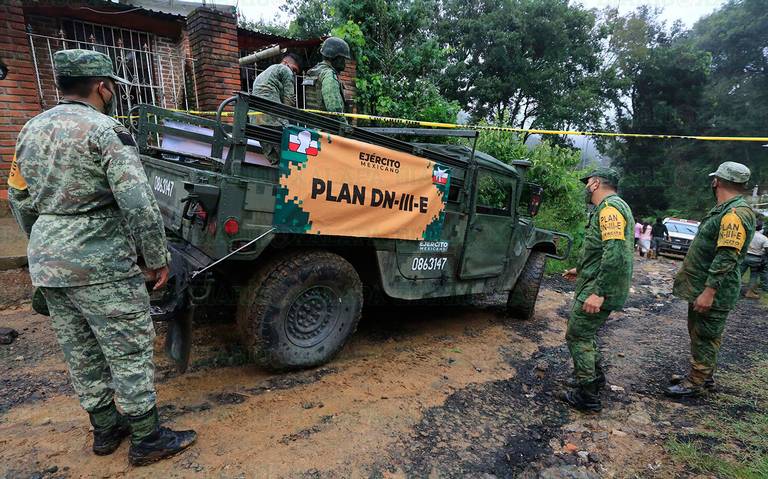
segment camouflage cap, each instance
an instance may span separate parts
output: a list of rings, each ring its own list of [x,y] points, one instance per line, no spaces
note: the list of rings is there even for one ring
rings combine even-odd
[[[618,185],[620,177],[619,173],[615,169],[607,167],[596,167],[588,173],[581,177],[581,181],[586,184],[591,177],[597,177],[602,178],[607,180],[614,185]]]
[[[748,167],[740,163],[727,161],[721,164],[715,172],[709,174],[710,177],[714,176],[735,183],[745,183],[749,181],[751,173]]]
[[[54,57],[54,68],[57,75],[68,77],[107,77],[117,82],[128,84],[132,84],[127,80],[115,75],[111,59],[106,55],[97,51],[81,49],[70,49],[55,52]]]

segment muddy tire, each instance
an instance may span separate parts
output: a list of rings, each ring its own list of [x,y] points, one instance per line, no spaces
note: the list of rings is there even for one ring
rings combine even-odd
[[[545,253],[538,251],[532,251],[514,287],[509,294],[507,304],[507,314],[512,317],[525,320],[529,319],[534,315],[535,306],[545,267],[546,259]]]
[[[353,266],[343,258],[335,254],[321,251],[310,251],[297,253],[274,259],[263,266],[241,292],[237,313],[237,322],[243,342],[257,364],[275,370],[286,370],[306,368],[321,365],[331,360],[343,347],[358,325],[363,302],[361,281]]]

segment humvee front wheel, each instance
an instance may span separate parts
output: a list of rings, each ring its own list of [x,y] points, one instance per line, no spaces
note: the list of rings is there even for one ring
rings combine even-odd
[[[257,363],[270,369],[281,370],[307,368],[328,362],[339,352],[356,328],[360,318],[362,306],[362,283],[353,266],[343,258],[333,253],[318,251],[309,251],[278,258],[265,265],[260,272],[253,277],[242,292],[238,307],[237,321],[243,342]]]
[[[538,251],[532,251],[514,287],[509,294],[507,304],[507,315],[525,320],[530,319],[533,315],[538,294],[543,276],[546,261],[546,257],[545,253]]]

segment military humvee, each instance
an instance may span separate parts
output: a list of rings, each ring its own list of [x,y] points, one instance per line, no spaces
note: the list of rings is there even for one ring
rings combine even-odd
[[[431,301],[448,302],[480,294],[508,292],[507,310],[510,316],[526,319],[532,316],[547,257],[562,259],[570,252],[571,240],[567,235],[536,228],[532,221],[540,203],[542,188],[524,182],[529,161],[516,161],[509,165],[474,149],[478,131],[405,128],[358,128],[318,115],[240,93],[220,105],[216,119],[193,116],[146,105],[139,106],[136,136],[144,165],[164,218],[172,257],[170,286],[153,299],[152,312],[154,319],[170,321],[165,348],[183,371],[189,359],[192,319],[203,307],[233,305],[241,339],[256,362],[273,369],[305,368],[325,363],[340,351],[357,326],[364,303]],[[397,138],[429,135],[468,137],[472,145],[412,143]],[[258,112],[287,120],[292,124],[283,128],[260,126],[251,120]],[[262,153],[261,142],[280,145],[280,161],[273,165]]]

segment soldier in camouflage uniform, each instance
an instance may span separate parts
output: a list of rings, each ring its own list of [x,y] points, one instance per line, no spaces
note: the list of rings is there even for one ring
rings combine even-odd
[[[323,42],[320,51],[324,59],[307,72],[303,83],[305,90],[305,103],[307,109],[316,109],[330,112],[345,113],[345,101],[343,87],[337,75],[344,70],[347,60],[351,59],[349,46],[344,40],[334,37],[330,37]],[[340,116],[337,120],[346,122],[346,118]]]
[[[735,305],[739,297],[741,284],[740,265],[747,253],[747,249],[755,230],[756,216],[742,196],[751,171],[741,163],[725,162],[712,174],[711,184],[717,203],[702,220],[693,242],[674,281],[673,294],[688,302],[688,328],[691,345],[690,371],[684,379],[667,388],[666,394],[673,397],[686,397],[700,395],[705,388],[713,388],[717,358],[728,313]]]
[[[155,334],[149,312],[149,296],[136,255],[141,252],[148,280],[154,280],[156,290],[168,280],[168,255],[162,219],[142,166],[134,141],[127,129],[111,116],[118,97],[116,82],[127,82],[114,75],[110,58],[91,50],[62,50],[54,54],[56,82],[64,97],[56,106],[28,121],[19,134],[14,165],[9,180],[9,198],[16,218],[29,237],[28,254],[31,282],[42,290],[52,318],[52,324],[67,363],[74,388],[94,427],[93,451],[100,455],[112,454],[126,436],[131,435],[130,460],[133,465],[144,465],[180,451],[196,440],[194,431],[174,431],[159,427],[154,384],[153,345]]]
[[[297,55],[290,53],[283,57],[281,63],[272,65],[266,69],[255,78],[252,88],[252,94],[258,97],[291,106],[295,106],[296,102],[295,89],[295,76],[301,72],[301,60]],[[262,149],[266,157],[274,164],[279,162],[280,146],[272,143],[261,142]],[[267,115],[261,115],[253,118],[253,123],[262,125],[279,126],[284,126],[288,124],[287,120]]]
[[[595,206],[589,217],[585,235],[583,256],[578,267],[566,272],[565,277],[577,280],[572,309],[566,333],[566,341],[574,363],[574,382],[575,390],[564,393],[561,398],[576,409],[587,411],[600,411],[602,407],[598,393],[606,382],[596,338],[597,332],[613,310],[620,309],[627,299],[633,271],[633,230],[635,222],[629,206],[615,193],[620,177],[612,168],[598,168],[581,179],[586,184],[585,193],[587,202]]]

